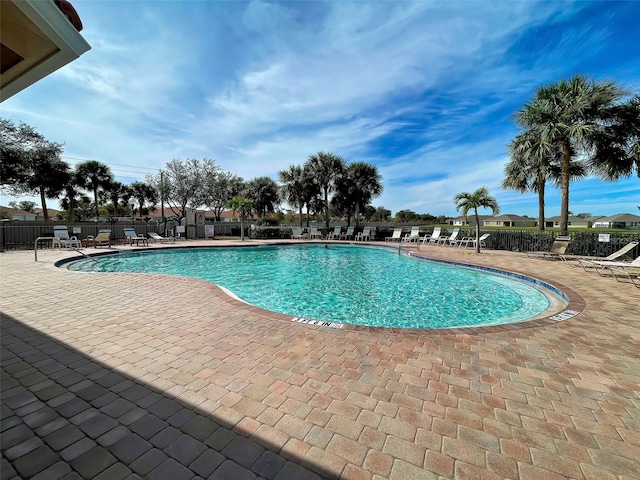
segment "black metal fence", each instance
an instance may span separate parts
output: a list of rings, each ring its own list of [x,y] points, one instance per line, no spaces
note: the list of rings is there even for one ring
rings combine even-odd
[[[570,232],[571,241],[566,254],[605,257],[634,240],[640,241],[640,231],[612,232],[606,237],[601,236],[609,232],[595,230]],[[552,231],[481,229],[481,234],[489,233],[486,243],[488,249],[524,252],[529,251],[548,251],[559,232]],[[53,236],[53,226],[65,223],[19,222],[21,223],[3,222],[0,228],[0,239],[2,250],[33,249],[36,238]],[[75,235],[81,240],[90,235],[96,236],[100,229],[107,228],[112,231],[112,239],[117,242],[125,238],[123,229],[132,227],[131,223],[88,222],[80,223],[66,224],[71,235]],[[241,228],[239,222],[217,222],[213,224],[187,225],[185,234],[188,239],[198,239],[207,238],[205,227],[209,228],[213,225],[215,237],[223,237],[228,236],[239,237]],[[277,227],[245,225],[245,235],[250,238],[261,239],[285,239],[291,237],[293,226],[282,225]],[[366,224],[373,228],[371,239],[381,241],[392,235],[394,228],[403,228],[403,234],[410,231],[412,225],[384,224]],[[146,234],[150,232],[166,233],[161,226],[141,222],[134,225],[136,232]],[[457,238],[475,237],[475,228],[462,227]],[[421,236],[433,232],[433,226],[422,226],[420,232]],[[634,258],[640,255],[640,246],[628,253],[628,258]],[[442,228],[442,235],[450,235],[456,227],[451,226]],[[326,227],[318,225],[318,230],[327,235]],[[356,230],[356,234],[362,231],[364,226],[360,225]],[[347,231],[344,224],[342,230]]]

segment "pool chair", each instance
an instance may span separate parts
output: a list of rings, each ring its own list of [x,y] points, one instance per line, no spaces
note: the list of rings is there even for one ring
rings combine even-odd
[[[96,248],[100,246],[106,246],[111,247],[111,229],[100,229],[98,233],[95,237],[93,236],[88,236],[86,240],[85,240],[87,245]]]
[[[318,230],[317,226],[311,226],[309,235],[311,239],[317,238],[321,239],[323,238],[323,234]]]
[[[353,226],[349,226],[347,229],[347,231],[341,234],[339,238],[342,239],[346,240],[353,239],[354,237],[354,233],[355,227]]]
[[[135,241],[137,246],[139,246],[141,242],[143,246],[148,244],[147,237],[143,234],[137,234],[133,228],[124,228],[123,230],[125,237],[125,245],[129,244],[133,245]]]
[[[330,232],[327,238],[330,240],[336,240],[340,238],[341,230],[341,226],[335,226],[333,232]]]
[[[413,226],[410,232],[406,234],[405,235],[402,240],[403,244],[405,242],[412,242],[414,241],[419,242],[420,238],[420,227],[418,226]]]
[[[62,225],[58,225],[53,228],[54,235],[54,239],[52,244],[53,248],[81,248],[81,243],[76,236],[69,236],[69,234],[67,226]]]
[[[302,228],[300,227],[293,227],[292,229],[292,233],[291,238],[294,239],[304,239],[308,238],[307,234],[303,232]]]
[[[640,287],[640,256],[639,256],[631,262],[607,261],[593,261],[600,268],[596,270],[602,277],[607,270],[620,282],[620,278],[628,278],[636,287]]]
[[[583,268],[586,272],[590,269],[595,269],[598,267],[593,262],[602,261],[614,261],[628,253],[636,247],[640,242],[638,241],[633,241],[628,243],[624,246],[606,257],[579,257],[562,255],[561,258],[568,266],[579,268]]]
[[[430,234],[426,233],[422,240],[422,245],[431,243],[433,244],[437,244],[441,234],[441,227],[435,227],[432,233]]]
[[[151,240],[155,243],[159,241],[162,243],[174,243],[175,239],[172,237],[164,237],[155,232],[149,232],[148,235]]]
[[[396,241],[401,241],[402,229],[400,228],[398,229],[394,229],[392,236],[388,237],[385,237],[385,241],[395,242]]]
[[[463,237],[458,243],[457,241],[459,247],[476,247],[476,237]],[[480,247],[485,248],[486,244],[485,240],[491,235],[487,233],[481,236],[478,240]]]
[[[449,245],[451,246],[456,244],[457,240],[456,240],[459,234],[459,229],[454,229],[450,236],[441,236],[438,241],[438,245]]]
[[[365,240],[369,241],[371,238],[371,227],[364,227],[362,232],[360,232],[356,235],[355,240],[356,241],[365,241]]]
[[[552,245],[549,251],[536,251],[526,252],[527,256],[535,258],[556,259],[561,259],[569,245],[571,238],[568,236],[557,236],[554,240]]]

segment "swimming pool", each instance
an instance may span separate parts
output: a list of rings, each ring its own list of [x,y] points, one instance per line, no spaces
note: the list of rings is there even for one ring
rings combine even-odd
[[[402,328],[442,328],[492,325],[519,321],[539,315],[550,306],[549,298],[534,286],[503,275],[446,264],[412,259],[387,248],[332,244],[329,249],[317,244],[304,245],[170,249],[123,253],[73,262],[67,267],[71,270],[89,272],[140,272],[174,274],[207,280],[228,289],[244,301],[269,310],[303,318],[360,325]]]

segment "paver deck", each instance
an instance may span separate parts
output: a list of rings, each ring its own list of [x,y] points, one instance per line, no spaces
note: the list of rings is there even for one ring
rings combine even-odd
[[[423,255],[502,268],[535,276],[552,284],[570,287],[572,301],[582,313],[564,322],[545,320],[488,329],[427,331],[354,328],[341,330],[291,322],[289,317],[252,307],[226,296],[218,287],[203,281],[158,275],[77,273],[56,267],[53,262],[76,253],[40,251],[37,264],[31,251],[0,254],[2,342],[1,478],[191,479],[312,479],[316,478],[369,479],[640,479],[640,288],[545,260],[529,259],[514,253],[486,251],[480,255],[454,248],[422,246]]]

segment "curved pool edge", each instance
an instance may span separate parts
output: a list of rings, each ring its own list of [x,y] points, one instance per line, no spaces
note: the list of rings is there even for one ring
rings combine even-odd
[[[176,280],[202,282],[214,286],[216,291],[220,293],[219,298],[232,303],[237,302],[238,306],[257,311],[284,321],[303,323],[310,326],[339,328],[344,331],[362,331],[413,334],[435,334],[450,333],[481,334],[505,332],[518,329],[543,327],[560,323],[578,316],[586,309],[586,302],[579,294],[566,285],[522,272],[485,266],[485,265],[448,260],[432,257],[418,251],[418,255],[413,252],[406,252],[409,257],[483,271],[514,278],[534,286],[538,285],[562,296],[568,302],[562,311],[552,314],[546,313],[548,309],[539,315],[522,320],[497,325],[413,328],[407,328],[359,325],[321,320],[306,319],[266,309],[247,302],[229,290],[215,283],[195,278],[174,276],[163,274]],[[69,263],[83,259],[125,253],[167,249],[182,249],[235,248],[308,244],[313,242],[307,241],[268,242],[252,243],[238,245],[167,245],[125,250],[116,249],[60,259],[54,263],[54,267],[61,267]],[[372,247],[397,250],[397,246],[381,243],[365,242],[338,241],[330,243]],[[134,275],[150,275],[146,273],[127,273]],[[318,244],[327,243],[322,241],[314,241]]]

